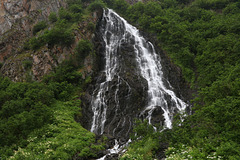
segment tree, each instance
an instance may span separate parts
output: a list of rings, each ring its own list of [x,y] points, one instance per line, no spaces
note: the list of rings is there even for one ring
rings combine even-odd
[[[36,33],[46,28],[47,27],[47,23],[45,21],[42,21],[38,22],[35,26],[34,24],[33,31],[33,35],[36,35]]]

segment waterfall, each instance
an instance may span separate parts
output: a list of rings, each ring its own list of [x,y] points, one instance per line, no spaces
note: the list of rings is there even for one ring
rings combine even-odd
[[[111,9],[106,10],[104,10],[103,17],[100,28],[101,35],[105,44],[104,59],[105,66],[103,71],[101,72],[102,78],[96,85],[92,97],[91,104],[93,115],[91,131],[100,134],[107,132],[111,133],[114,135],[118,132],[126,133],[130,130],[134,116],[132,114],[138,114],[135,116],[142,116],[152,123],[152,118],[154,110],[161,110],[164,118],[164,128],[172,128],[172,121],[174,113],[184,111],[187,105],[179,98],[175,95],[169,82],[165,79],[163,75],[160,56],[156,52],[152,43],[146,40],[140,34],[137,28],[131,25]],[[125,131],[121,131],[121,126],[123,129],[126,125]],[[144,103],[140,103],[141,100],[147,101]],[[135,95],[142,95],[143,97],[138,97]]]

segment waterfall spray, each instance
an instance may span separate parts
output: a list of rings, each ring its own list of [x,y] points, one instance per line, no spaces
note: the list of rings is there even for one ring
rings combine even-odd
[[[102,135],[104,132],[106,120],[108,119],[107,114],[109,107],[109,100],[106,95],[109,94],[109,90],[112,89],[112,94],[114,101],[114,106],[117,113],[120,110],[119,93],[121,89],[120,85],[125,84],[128,88],[129,94],[130,94],[132,86],[130,86],[127,80],[122,77],[122,74],[125,73],[122,68],[120,58],[123,55],[119,55],[119,49],[123,43],[130,43],[133,47],[137,73],[138,71],[140,76],[147,81],[147,100],[146,105],[139,114],[145,117],[151,124],[152,118],[152,113],[159,108],[163,111],[164,123],[165,128],[172,128],[172,121],[174,113],[184,111],[187,105],[179,98],[175,94],[172,90],[170,83],[164,79],[162,69],[160,56],[156,52],[152,43],[148,41],[141,36],[137,28],[131,25],[111,9],[106,9],[103,14],[104,28],[101,28],[105,47],[105,66],[103,72],[105,80],[97,85],[92,97],[92,110],[94,114],[91,129],[91,131]],[[111,86],[111,81],[116,81],[115,86]],[[120,122],[126,124],[126,119],[125,119]],[[119,122],[117,126],[123,125],[124,125]],[[165,86],[165,80],[169,85]],[[115,134],[116,128],[114,132]]]

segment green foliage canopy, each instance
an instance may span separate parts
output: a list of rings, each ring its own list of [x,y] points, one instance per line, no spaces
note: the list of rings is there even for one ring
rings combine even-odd
[[[169,137],[161,140],[150,138],[156,142],[166,142],[170,144],[168,159],[172,157],[185,159],[191,157],[194,159],[207,159],[215,156],[221,159],[239,159],[240,137],[238,133],[240,133],[239,114],[239,98],[240,94],[239,67],[240,47],[239,49],[240,22],[239,15],[240,6],[238,1],[232,0],[198,0],[192,1],[186,0],[164,0],[141,2],[126,7],[124,4],[120,4],[125,10],[114,8],[118,2],[107,0],[105,2],[117,11],[129,21],[142,30],[150,32],[157,37],[159,45],[182,70],[184,77],[197,92],[193,101],[194,105],[194,114],[185,118],[184,123],[175,118],[174,126],[172,130],[164,131],[162,136]],[[136,156],[140,151],[135,150],[128,156]],[[135,144],[138,144],[138,140],[136,140]],[[133,146],[128,150],[133,150]],[[186,155],[181,155],[183,151]],[[143,143],[147,143],[146,139]]]

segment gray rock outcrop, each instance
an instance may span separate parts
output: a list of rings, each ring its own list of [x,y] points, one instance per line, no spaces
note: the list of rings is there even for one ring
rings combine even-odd
[[[52,12],[56,12],[62,7],[66,7],[66,4],[64,0],[43,0],[45,1],[37,0],[1,0],[0,7],[0,62],[4,62],[7,58],[21,51],[22,48],[25,41],[32,36],[32,29],[34,25],[40,21],[47,20],[50,13]]]

